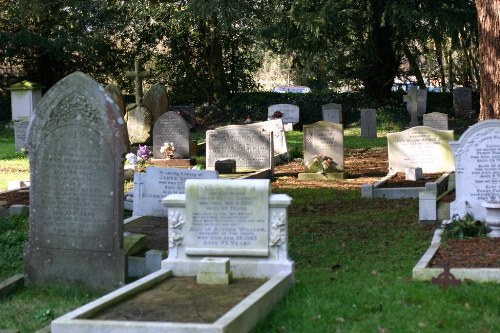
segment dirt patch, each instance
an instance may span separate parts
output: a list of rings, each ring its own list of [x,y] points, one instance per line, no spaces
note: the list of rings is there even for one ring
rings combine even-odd
[[[91,319],[106,320],[118,320],[123,321],[130,320],[137,321],[170,322],[213,323],[242,300],[266,282],[266,279],[235,279],[230,285],[197,285],[195,277],[173,277],[157,285],[97,314]]]
[[[445,264],[449,264],[452,268],[500,268],[500,238],[472,238],[468,239],[452,239],[448,240],[440,246],[430,264],[430,267],[444,267]]]
[[[6,209],[14,204],[29,205],[29,189],[23,189],[21,190],[15,190],[3,192],[0,193],[0,202],[2,201],[6,202],[2,205]]]
[[[390,188],[413,187],[425,187],[425,184],[429,182],[435,182],[438,178],[442,176],[442,173],[431,173],[423,174],[423,178],[415,181],[410,180],[406,180],[405,173],[399,172],[389,179],[383,184],[379,187],[384,188]]]

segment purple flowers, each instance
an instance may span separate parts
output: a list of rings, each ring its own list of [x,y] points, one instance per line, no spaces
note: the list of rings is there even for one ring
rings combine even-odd
[[[138,159],[143,161],[145,162],[150,160],[152,156],[152,152],[148,149],[147,145],[141,146],[140,144],[136,154]]]

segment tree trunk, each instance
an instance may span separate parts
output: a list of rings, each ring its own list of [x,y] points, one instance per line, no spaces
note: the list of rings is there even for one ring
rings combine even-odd
[[[496,119],[500,119],[500,1],[496,0],[477,0],[476,3],[477,8],[480,38],[479,42],[480,64],[480,77],[481,83],[480,98],[480,111],[479,120]]]
[[[421,72],[418,64],[416,60],[408,46],[409,45],[404,45],[403,48],[404,53],[409,63],[411,70],[412,74],[415,75],[416,79],[417,79],[417,83],[420,89],[426,89],[426,85]]]
[[[400,59],[396,52],[395,45],[395,36],[393,28],[389,22],[385,22],[384,15],[388,10],[391,5],[390,1],[374,0],[369,1],[371,7],[370,28],[366,44],[365,69],[365,76],[363,79],[366,93],[385,102],[390,98],[390,94],[400,63]]]
[[[440,82],[441,90],[442,92],[446,91],[446,81],[445,68],[443,60],[443,56],[442,43],[436,39],[434,39],[436,60],[437,60],[438,65],[439,69]]]

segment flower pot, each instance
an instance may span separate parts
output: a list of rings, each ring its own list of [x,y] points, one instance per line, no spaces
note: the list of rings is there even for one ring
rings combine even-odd
[[[482,205],[486,210],[486,214],[485,221],[487,225],[491,230],[492,231],[488,233],[488,237],[493,237],[491,238],[500,237],[500,203],[497,203],[483,202]]]

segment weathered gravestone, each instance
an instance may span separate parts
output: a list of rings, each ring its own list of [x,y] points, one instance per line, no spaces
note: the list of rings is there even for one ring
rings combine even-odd
[[[322,116],[324,121],[329,121],[329,122],[342,124],[343,123],[342,112],[342,104],[330,103],[328,104],[322,105]]]
[[[180,115],[186,120],[190,127],[191,128],[192,128],[196,125],[195,108],[194,104],[191,104],[187,106],[172,106],[168,109],[171,111],[176,112]]]
[[[451,171],[455,170],[454,158],[449,141],[453,141],[453,130],[443,131],[424,126],[417,126],[401,132],[387,134],[389,170],[390,173],[401,172],[405,172],[406,167],[414,169],[420,167],[423,173],[435,173]]]
[[[342,125],[325,121],[319,121],[313,124],[303,126],[304,144],[304,167],[305,173],[299,174],[299,180],[307,180],[313,177],[320,177],[326,174],[331,178],[344,178],[344,138]],[[330,167],[323,170],[317,167],[324,161],[328,162]]]
[[[187,123],[177,112],[170,111],[160,116],[153,128],[153,156],[157,159],[165,159],[166,155],[161,152],[161,147],[166,143],[173,143],[174,147],[175,147],[174,158],[186,159],[190,157],[190,130]]]
[[[427,97],[426,90],[418,90],[417,87],[413,87],[408,90],[408,94],[403,96],[403,101],[407,103],[407,110],[410,114],[411,119],[409,127],[419,126],[420,124],[418,118],[419,114],[425,113],[425,107],[422,106],[423,105],[425,106]]]
[[[247,125],[233,125],[213,130],[206,131],[206,168],[210,170],[215,170],[215,163],[217,160],[234,159],[236,162],[236,167],[238,171],[255,171],[263,169],[268,169],[273,170],[273,165],[272,161],[274,153],[273,148],[273,134],[270,132],[265,132]]]
[[[105,88],[106,92],[110,95],[118,106],[120,111],[121,116],[124,117],[125,115],[125,104],[121,90],[115,85],[113,84],[108,84]]]
[[[269,120],[267,121],[248,124],[246,126],[259,129],[264,132],[272,132],[273,136],[274,154],[279,155],[288,154],[287,144],[286,140],[285,131],[283,123],[281,119],[275,119],[273,120]]]
[[[453,105],[455,114],[462,115],[466,115],[473,114],[476,112],[472,108],[472,89],[466,87],[453,88]]]
[[[436,112],[431,112],[433,113],[428,113],[423,115],[423,125],[429,127],[439,130],[448,130],[448,115],[444,113]]]
[[[147,108],[143,107],[142,102],[143,93],[142,92],[142,79],[150,75],[149,71],[141,69],[140,61],[137,59],[135,62],[135,71],[130,71],[126,73],[126,76],[130,78],[134,78],[135,86],[135,94],[136,104],[130,108],[127,108],[126,117],[125,115],[130,144],[140,144],[149,143],[151,135],[151,127],[153,123],[151,113]]]
[[[14,121],[15,146],[15,151],[20,151],[24,149],[27,149],[27,131],[29,123],[29,119],[28,118],[26,119],[22,119]]]
[[[30,198],[30,224],[29,239],[25,254],[25,272],[29,283],[73,286],[80,285],[96,290],[112,290],[124,284],[126,263],[126,256],[122,247],[123,227],[123,157],[127,149],[123,133],[124,122],[117,105],[99,84],[84,73],[75,72],[54,85],[40,102],[28,128],[28,140],[31,175]]]
[[[475,219],[485,221],[486,209],[481,205],[485,202],[500,202],[500,120],[487,120],[478,123],[471,127],[460,137],[459,141],[454,141],[450,143],[455,156],[456,168],[455,172],[456,176],[456,188],[455,201],[451,203],[450,212],[450,216],[464,217],[469,212]]]
[[[281,118],[284,124],[290,123],[295,124],[299,122],[300,117],[299,108],[297,105],[287,104],[276,104],[268,107],[268,120],[279,118],[276,113],[280,113],[282,114]]]
[[[145,94],[142,99],[142,103],[151,113],[153,120],[153,124],[156,124],[161,115],[162,115],[168,111],[168,98],[163,85],[159,84],[155,84],[149,88],[149,89]]]
[[[377,138],[377,129],[376,110],[374,109],[362,109],[360,110],[361,118],[360,122],[361,124],[361,137],[366,138]]]
[[[133,212],[133,216],[149,216],[166,217],[167,213],[166,208],[162,205],[161,200],[170,194],[180,194],[184,193],[186,179],[215,179],[219,177],[216,171],[202,170],[180,169],[149,167],[145,173],[135,173],[134,177]]]
[[[422,115],[426,113],[427,95],[428,92],[427,89],[418,89],[417,92],[417,111],[418,115]]]

